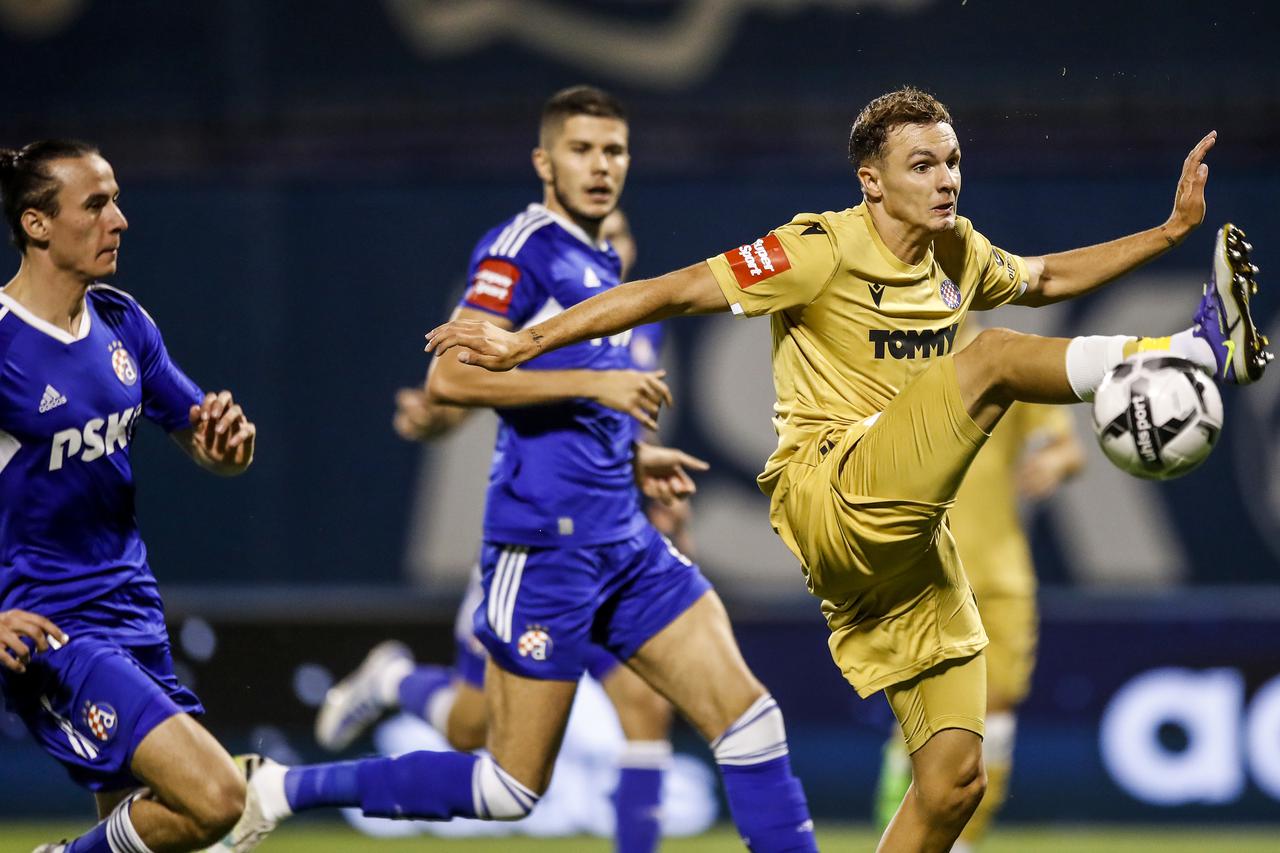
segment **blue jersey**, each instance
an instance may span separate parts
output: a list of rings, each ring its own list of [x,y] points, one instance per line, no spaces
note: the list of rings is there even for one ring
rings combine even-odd
[[[39,319],[0,291],[0,609],[21,608],[49,617],[72,636],[87,634],[109,635],[122,641],[165,637],[161,603],[135,519],[135,492],[129,448],[139,419],[145,416],[169,432],[189,425],[189,406],[200,402],[203,392],[170,361],[157,326],[131,296],[101,284],[89,288],[79,334],[73,335]]]
[[[532,546],[576,547],[620,541],[633,536],[645,526],[632,469],[635,422],[630,416],[584,398],[558,404],[497,410],[500,421],[485,510],[484,537],[489,541]],[[468,288],[460,305],[504,316],[516,329],[536,324],[579,302],[619,284],[620,261],[610,245],[594,243],[579,227],[536,204],[483,235],[471,257]],[[629,331],[612,337],[577,343],[529,360],[522,370],[619,370],[632,368]]]

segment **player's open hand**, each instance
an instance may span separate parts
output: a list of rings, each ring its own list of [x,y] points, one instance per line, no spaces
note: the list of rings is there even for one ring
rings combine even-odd
[[[207,393],[201,404],[191,406],[189,415],[192,428],[190,451],[199,463],[216,472],[226,474],[237,474],[248,468],[253,459],[256,435],[256,426],[247,419],[240,406],[233,400],[231,392],[224,390],[218,393]]]
[[[1206,212],[1205,189],[1208,177],[1209,167],[1204,161],[1209,151],[1216,142],[1217,134],[1216,130],[1208,133],[1191,151],[1185,160],[1176,190],[1173,211],[1162,229],[1171,245],[1179,242],[1203,221]]]
[[[462,363],[476,365],[495,372],[510,370],[536,354],[536,344],[528,330],[513,332],[501,328],[485,320],[475,319],[454,319],[434,329],[427,333],[425,351],[441,357],[454,347],[458,349],[457,360]]]
[[[687,471],[707,471],[710,464],[677,449],[637,442],[635,446],[634,470],[637,484],[646,497],[668,505],[696,493],[696,485]]]
[[[632,416],[650,430],[657,430],[657,416],[662,405],[673,406],[673,399],[669,388],[663,380],[666,371],[645,372],[630,370],[591,371],[591,392],[587,396],[608,407]]]
[[[24,637],[32,641],[36,651],[43,652],[52,647],[59,648],[69,642],[69,637],[50,620],[38,614],[16,609],[0,611],[0,664],[15,672],[25,672],[31,655],[31,647],[24,641]]]

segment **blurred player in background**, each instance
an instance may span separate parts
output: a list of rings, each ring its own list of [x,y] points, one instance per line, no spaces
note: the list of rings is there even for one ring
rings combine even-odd
[[[253,460],[255,429],[228,392],[204,394],[170,359],[156,324],[130,295],[98,282],[115,273],[125,222],[113,169],[92,145],[57,140],[33,143],[17,151],[0,151],[0,197],[22,265],[0,293],[0,609],[0,625],[13,625],[30,640],[35,652],[9,641],[2,682],[7,707],[19,714],[37,742],[95,796],[101,823],[73,841],[40,846],[42,853],[136,853],[196,850],[221,837],[242,813],[245,782],[228,754],[194,718],[204,708],[174,675],[161,598],[135,520],[131,444],[139,418],[146,417],[163,428],[198,465],[223,476],[243,474]]]
[[[602,376],[632,376],[629,330],[567,348],[522,371],[498,375],[448,359],[432,366],[427,387],[432,396],[450,404],[496,408],[501,422],[487,499],[481,560],[484,597],[474,620],[475,633],[490,654],[484,678],[488,754],[414,752],[399,757],[286,769],[268,762],[252,773],[245,815],[232,834],[236,850],[246,850],[287,815],[308,809],[358,805],[369,816],[514,820],[529,814],[546,789],[578,684],[591,649],[602,645],[669,700],[712,745],[735,823],[755,853],[816,850],[805,794],[791,770],[781,711],[742,659],[723,605],[697,567],[654,529],[641,512],[637,478],[647,493],[692,491],[684,454],[635,441],[635,420],[654,429],[658,407],[671,398],[659,375],[646,373],[631,405],[611,408],[583,398]],[[486,317],[507,329],[525,327],[619,284],[620,264],[616,253],[600,239],[601,223],[616,208],[629,165],[628,126],[621,104],[598,89],[577,87],[559,92],[545,104],[533,165],[544,186],[543,200],[484,235],[472,256],[469,288],[455,316],[475,321]],[[547,371],[571,371],[579,375],[569,393]]]
[[[474,629],[474,615],[483,597],[479,565],[475,566],[455,624],[456,659],[453,666],[416,663],[406,645],[390,640],[375,647],[356,670],[329,690],[316,721],[316,740],[327,749],[340,752],[384,713],[401,710],[422,718],[440,732],[454,749],[469,751],[484,747],[488,721],[483,689],[487,654]],[[619,760],[619,781],[613,797],[617,848],[620,853],[642,853],[658,847],[662,773],[672,757],[669,734],[672,717],[671,705],[605,649],[597,646],[588,654],[587,672],[601,684],[616,712],[627,744]],[[400,389],[393,425],[400,436],[413,442],[440,439],[459,426],[474,409],[439,403],[424,386]],[[620,280],[625,280],[637,256],[634,239],[622,210],[615,210],[603,222],[599,239],[613,247],[620,261]],[[637,330],[630,344],[633,367],[639,371],[657,372],[661,335],[659,323]],[[647,511],[652,521],[657,507],[668,510],[654,526],[670,537],[681,535],[688,497],[671,495],[669,503],[653,499]],[[564,377],[570,392],[576,387],[572,376]]]
[[[986,790],[981,751],[986,697],[986,635],[944,519],[972,459],[1012,402],[1070,403],[1090,400],[1104,375],[1130,354],[1150,349],[1189,359],[1223,381],[1245,384],[1259,379],[1269,357],[1247,306],[1255,280],[1242,234],[1224,226],[1215,248],[1214,271],[1189,329],[1164,339],[1105,336],[1053,339],[988,328],[965,350],[952,354],[956,328],[968,310],[989,310],[1014,301],[1033,307],[1083,295],[1169,250],[1202,222],[1208,154],[1217,133],[1206,135],[1186,157],[1170,216],[1161,225],[1105,244],[1026,259],[996,248],[956,211],[960,184],[960,147],[947,109],[927,93],[907,87],[872,100],[852,126],[849,152],[865,201],[845,211],[801,214],[757,241],[656,279],[622,285],[517,333],[476,318],[458,318],[429,332],[426,349],[465,364],[503,371],[577,341],[595,339],[672,316],[718,312],[771,317],[778,445],[759,480],[771,500],[771,523],[802,564],[809,590],[823,600],[833,658],[862,697],[885,689],[912,757],[913,783],[879,845],[883,851],[949,851]]]
[[[953,853],[973,853],[1006,798],[1012,763],[1017,709],[1029,692],[1037,645],[1036,579],[1029,544],[1020,520],[1019,499],[1036,502],[1047,499],[1083,468],[1086,456],[1073,428],[1070,412],[1061,407],[1016,402],[1006,413],[968,469],[947,519],[990,642],[984,651],[987,661],[987,710],[982,752],[988,778],[987,792],[953,848]],[[894,735],[887,743],[876,797],[875,817],[882,831],[890,822],[911,783],[910,761],[902,738]],[[975,339],[981,327],[970,317],[957,333],[956,346],[960,350]]]

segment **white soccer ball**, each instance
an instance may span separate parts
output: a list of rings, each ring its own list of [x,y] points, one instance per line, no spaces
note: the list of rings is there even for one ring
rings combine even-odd
[[[1096,436],[1105,455],[1118,467],[1135,476],[1148,479],[1172,479],[1188,473],[1205,460],[1215,444],[1223,425],[1223,409],[1220,395],[1213,380],[1192,362],[1162,353],[1148,352],[1132,355],[1105,376],[1095,395],[1093,413]]]

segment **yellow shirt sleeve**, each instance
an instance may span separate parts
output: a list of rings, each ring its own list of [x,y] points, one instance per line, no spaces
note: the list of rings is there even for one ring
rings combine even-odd
[[[1025,291],[1029,277],[1025,261],[1021,257],[993,246],[990,241],[967,222],[966,248],[969,260],[980,270],[975,297],[971,306],[972,310],[986,311],[1005,305],[1018,297]]]
[[[756,316],[807,306],[818,297],[839,268],[839,254],[831,228],[818,216],[801,217],[753,242],[706,260],[734,314]]]

